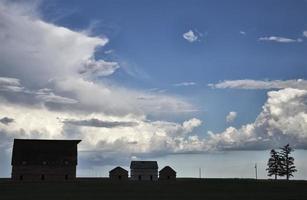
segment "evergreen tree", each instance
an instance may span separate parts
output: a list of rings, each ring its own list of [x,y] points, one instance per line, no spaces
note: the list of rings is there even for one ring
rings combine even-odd
[[[295,166],[294,163],[294,158],[290,156],[291,152],[295,151],[289,146],[291,145],[288,144],[281,148],[281,154],[280,152],[281,160],[281,168],[280,175],[282,176],[286,176],[286,178],[288,181],[290,177],[293,177],[293,173],[297,171]]]
[[[275,176],[275,180],[276,180],[278,175],[280,175],[281,169],[281,161],[279,153],[273,149],[272,149],[270,153],[271,155],[271,156],[268,161],[267,166],[268,164],[268,168],[266,169],[268,172],[268,176],[273,176],[273,175]]]

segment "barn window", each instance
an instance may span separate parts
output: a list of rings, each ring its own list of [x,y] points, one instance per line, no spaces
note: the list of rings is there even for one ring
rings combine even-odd
[[[65,175],[65,180],[68,180],[68,174]]]
[[[45,175],[43,173],[41,176],[41,180],[45,180]]]
[[[23,180],[23,175],[20,175],[19,180]]]
[[[150,180],[152,181],[153,180],[153,176],[151,174],[150,176]]]
[[[118,177],[118,178],[120,181],[122,177],[121,176],[120,174]]]
[[[138,178],[138,180],[141,180],[141,175],[139,175]]]
[[[170,179],[170,176],[167,176],[167,179]]]

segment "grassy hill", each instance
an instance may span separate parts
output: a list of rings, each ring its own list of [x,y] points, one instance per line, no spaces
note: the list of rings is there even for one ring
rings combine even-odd
[[[92,178],[94,179],[79,179],[74,182],[14,182],[7,180],[0,180],[0,199],[7,200],[32,200],[36,199],[43,200],[74,200],[85,199],[89,200],[104,199],[108,200],[117,199],[133,200],[162,199],[169,200],[174,199],[178,200],[183,199],[196,200],[200,199],[219,200],[227,199],[246,200],[258,199],[279,200],[307,200],[307,181],[277,181],[263,180],[241,179],[190,179],[182,178],[175,181],[156,181],[158,182],[134,181],[118,182],[105,179]]]

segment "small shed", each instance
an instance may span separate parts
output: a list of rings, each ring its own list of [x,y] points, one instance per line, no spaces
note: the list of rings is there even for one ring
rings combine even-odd
[[[118,167],[115,168],[110,171],[109,172],[109,178],[112,180],[128,180],[128,171],[124,169],[123,168],[118,166]]]
[[[131,173],[131,180],[141,180],[139,181],[146,180],[154,181],[158,180],[158,166],[157,161],[131,161],[130,167]]]
[[[165,167],[159,171],[159,180],[175,180],[176,178],[176,171],[170,167],[168,166]]]

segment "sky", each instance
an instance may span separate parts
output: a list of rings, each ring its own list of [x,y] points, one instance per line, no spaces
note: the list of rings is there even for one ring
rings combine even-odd
[[[204,168],[207,177],[250,177],[255,164],[259,162],[261,178],[266,178],[265,167],[270,149],[289,144],[296,149],[298,168],[297,179],[307,179],[307,164],[304,155],[307,145],[307,23],[307,0],[252,0],[248,1],[240,0],[181,0],[94,0],[90,1],[74,0],[61,1],[33,0],[0,0],[0,177],[10,176],[10,163],[13,138],[62,139],[80,139],[78,175],[83,176],[106,175],[111,168],[118,165],[128,167],[131,160],[157,160],[161,163],[160,168],[170,162],[180,176],[198,176],[198,168]],[[228,172],[221,175],[212,163],[228,165]],[[250,166],[238,171],[238,162]]]

